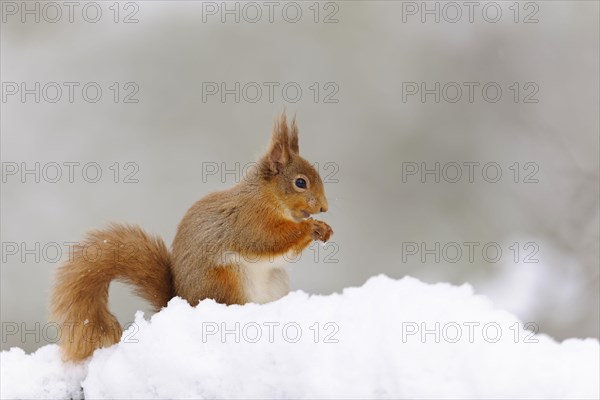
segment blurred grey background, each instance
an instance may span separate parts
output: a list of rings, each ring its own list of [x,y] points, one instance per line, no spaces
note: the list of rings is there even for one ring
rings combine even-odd
[[[293,288],[324,295],[364,283],[369,277],[383,273],[396,278],[411,275],[427,282],[472,283],[476,292],[490,296],[497,307],[507,309],[555,338],[599,336],[599,142],[599,5],[591,1],[477,2],[472,14],[462,3],[381,1],[238,3],[188,1],[74,2],[71,23],[67,5],[47,6],[44,2],[2,2],[1,40],[1,149],[2,163],[1,224],[2,244],[1,291],[2,350],[16,345],[30,351],[49,341],[43,330],[53,274],[58,265],[56,249],[69,250],[63,243],[79,241],[86,230],[114,221],[135,223],[171,242],[185,210],[207,193],[234,185],[244,167],[265,150],[274,117],[284,109],[298,118],[303,156],[318,165],[325,182],[331,210],[323,217],[334,229],[333,246],[308,248],[300,261],[289,266]],[[123,323],[133,320],[135,310],[147,307],[123,286],[111,286],[111,307]],[[422,167],[432,169],[440,162],[438,183],[434,174],[420,175]],[[21,176],[22,168],[34,169],[37,162],[41,172]],[[477,242],[471,261],[464,243]],[[74,162],[73,182],[69,182],[67,163]],[[97,102],[92,102],[97,86],[103,91]],[[96,174],[94,164],[101,168],[102,176],[92,184]],[[56,167],[60,164],[62,176],[55,184]],[[455,183],[456,164],[464,175]],[[499,246],[503,252],[497,261],[493,251]],[[472,183],[468,180],[469,164],[474,168]],[[241,172],[221,175],[222,169],[236,170]],[[83,177],[83,165],[93,165]],[[499,166],[503,175],[493,182]],[[22,335],[25,328],[39,333]]]

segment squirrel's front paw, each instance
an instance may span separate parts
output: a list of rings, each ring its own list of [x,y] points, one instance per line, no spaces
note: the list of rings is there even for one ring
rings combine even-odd
[[[327,242],[333,233],[332,228],[326,223],[322,221],[315,220],[311,220],[312,229],[311,236],[314,240],[320,240],[324,242]]]

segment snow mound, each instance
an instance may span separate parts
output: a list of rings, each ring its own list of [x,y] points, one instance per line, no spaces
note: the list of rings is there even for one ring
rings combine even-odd
[[[182,299],[174,298],[167,307],[147,321],[139,311],[134,324],[124,332],[120,343],[110,348],[98,350],[86,365],[65,365],[60,362],[56,345],[45,346],[32,355],[25,355],[19,348],[1,353],[2,398],[142,398],[478,398],[600,398],[600,348],[597,339],[571,339],[558,343],[546,335],[536,334],[523,328],[535,328],[534,324],[526,325],[511,314],[494,308],[488,299],[474,294],[470,285],[426,284],[412,278],[397,280],[378,275],[359,288],[348,288],[341,294],[310,296],[300,290],[267,305],[224,306],[209,300],[192,307]]]
[[[0,352],[0,394],[2,398],[35,399],[81,399],[83,396],[81,388],[81,381],[86,377],[86,365],[65,364],[60,360],[59,347],[55,345],[48,345],[38,349],[35,353],[28,355],[19,348],[12,348],[8,351]]]

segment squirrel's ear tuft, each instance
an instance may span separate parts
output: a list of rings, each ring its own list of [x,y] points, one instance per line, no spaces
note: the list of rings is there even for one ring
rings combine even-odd
[[[289,135],[285,112],[285,110],[274,124],[272,136],[266,158],[266,160],[269,165],[269,170],[274,174],[279,173],[284,165],[288,162],[290,149],[289,144]]]
[[[296,121],[296,117],[295,114],[292,120],[290,131],[289,141],[289,145],[290,151],[296,154],[299,154],[299,148],[298,129]]]

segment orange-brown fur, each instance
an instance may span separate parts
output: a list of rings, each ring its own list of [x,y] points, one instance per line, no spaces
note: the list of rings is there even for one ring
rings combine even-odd
[[[111,280],[121,280],[134,286],[136,293],[148,301],[158,310],[177,294],[193,305],[208,297],[225,304],[242,304],[252,301],[270,301],[287,293],[287,274],[281,269],[268,267],[256,275],[259,266],[242,260],[269,260],[290,252],[299,253],[314,240],[328,241],[333,231],[325,222],[305,218],[310,214],[327,211],[327,203],[322,182],[317,171],[299,155],[298,130],[294,119],[289,128],[284,113],[275,124],[269,150],[259,161],[257,168],[238,184],[227,190],[210,194],[195,203],[181,220],[170,254],[161,238],[149,236],[140,227],[114,224],[105,229],[90,232],[84,243],[76,247],[70,259],[59,268],[51,302],[52,318],[64,326],[61,342],[64,358],[71,361],[83,360],[91,355],[96,348],[109,346],[119,341],[122,331],[118,322],[108,309],[108,291]],[[308,181],[308,188],[302,191],[295,183],[298,176]],[[269,294],[254,298],[261,283]],[[266,281],[255,282],[262,276]],[[98,247],[102,251],[96,256]]]
[[[135,286],[136,293],[151,303],[157,311],[174,296],[170,264],[170,255],[163,241],[159,238],[149,236],[138,227],[116,224],[112,224],[108,229],[91,231],[82,243],[74,247],[69,259],[58,271],[51,304],[53,319],[62,325],[61,343],[65,358],[71,360],[85,359],[96,348],[111,345],[119,341],[122,332],[118,320],[107,310],[109,283],[115,278]]]

